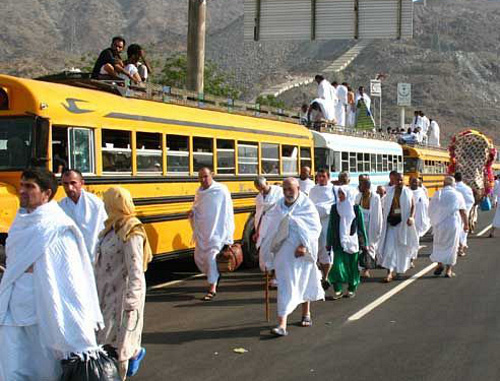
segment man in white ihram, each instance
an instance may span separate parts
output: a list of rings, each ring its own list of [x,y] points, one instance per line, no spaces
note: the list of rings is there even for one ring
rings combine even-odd
[[[275,270],[276,278],[278,283],[277,304],[278,326],[270,330],[274,336],[287,336],[287,316],[294,311],[298,305],[302,303],[302,315],[301,326],[308,327],[312,325],[310,309],[310,301],[324,300],[324,291],[321,285],[321,274],[317,267],[318,241],[321,231],[321,224],[318,212],[311,200],[300,191],[297,179],[288,177],[283,183],[284,196],[268,213],[262,227],[267,233],[261,245],[261,249],[266,259],[266,268]]]
[[[447,176],[444,181],[444,187],[435,193],[430,202],[429,214],[433,230],[433,251],[430,257],[431,261],[438,263],[433,274],[439,276],[446,269],[445,276],[449,278],[456,274],[452,271],[457,259],[457,252],[460,240],[461,231],[468,231],[468,221],[466,215],[466,207],[464,199],[460,192],[455,189],[455,178]]]
[[[277,201],[283,197],[283,191],[280,186],[267,184],[266,178],[262,176],[259,176],[255,179],[254,184],[259,193],[256,198],[256,211],[254,219],[255,234],[253,238],[256,243],[256,247],[259,248],[266,233],[261,227],[265,214],[274,206]],[[261,270],[265,272],[265,264],[260,254],[259,256],[259,265]]]
[[[58,186],[55,176],[45,169],[24,170],[21,178],[19,194],[21,207],[10,229],[6,244],[7,266],[0,287],[0,347],[2,351],[0,358],[0,381],[58,381],[61,375],[61,360],[73,354],[86,355],[99,352],[99,348],[96,341],[95,330],[103,326],[92,266],[81,233],[75,224],[53,200]]]
[[[211,301],[216,295],[219,278],[220,275],[217,268],[216,257],[223,247],[233,243],[233,237],[235,228],[234,221],[234,211],[230,192],[226,186],[213,180],[213,174],[209,168],[204,167],[199,170],[198,175],[201,186],[197,190],[192,210],[189,215],[193,230],[193,238],[195,242],[195,251],[194,256],[195,262],[200,271],[206,275],[209,286],[207,294],[201,299],[204,301]]]
[[[465,202],[467,219],[469,222],[469,217],[472,209],[475,203],[475,198],[472,189],[466,184],[462,180],[462,175],[460,172],[456,172],[454,177],[456,182],[455,188],[463,197]],[[458,252],[458,256],[465,256],[468,245],[467,241],[468,235],[468,231],[461,230],[459,247]]]
[[[403,176],[399,173],[393,172],[391,181],[393,184],[387,188],[387,194],[384,199],[383,210],[383,226],[377,254],[377,261],[382,267],[386,268],[388,272],[384,282],[391,282],[397,274],[404,274],[410,267],[412,254],[418,247],[418,237],[414,220],[415,207],[414,206],[413,195],[410,189],[403,185]]]
[[[300,171],[300,176],[298,180],[299,185],[300,187],[300,191],[306,194],[307,195],[309,195],[310,190],[315,186],[315,182],[310,178],[311,171],[310,167],[306,166],[303,166]]]
[[[432,146],[440,147],[440,128],[438,124],[435,120],[430,119],[429,133],[428,144]]]
[[[425,191],[420,185],[420,180],[416,177],[412,177],[410,180],[410,188],[413,194],[413,199],[415,206],[415,226],[419,240],[429,231],[430,227],[430,222],[428,214],[429,202],[428,196]],[[420,247],[418,243],[414,249],[413,254],[411,260],[411,265],[413,268],[413,262],[418,256],[418,252]]]
[[[324,169],[317,170],[316,176],[317,184],[310,190],[309,197],[314,204],[319,214],[322,228],[318,243],[318,261],[322,274],[322,285],[325,290],[329,288],[329,283],[327,280],[328,275],[333,263],[333,257],[331,250],[327,250],[326,243],[330,213],[332,206],[335,202],[335,196],[333,184],[330,181],[330,175],[328,170]]]
[[[61,178],[64,189],[67,196],[60,201],[59,205],[76,224],[80,229],[83,235],[92,264],[94,262],[99,233],[104,229],[104,223],[107,219],[107,215],[102,200],[93,194],[87,192],[83,189],[84,181],[82,174],[79,170],[70,169],[63,172]]]

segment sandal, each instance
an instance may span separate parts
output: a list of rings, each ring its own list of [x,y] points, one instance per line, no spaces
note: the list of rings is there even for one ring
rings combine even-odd
[[[285,328],[277,327],[271,329],[271,334],[272,334],[277,337],[283,337],[288,335],[288,333]]]
[[[393,281],[393,277],[392,276],[388,276],[384,278],[382,282],[385,283],[389,283]]]
[[[302,317],[301,324],[302,327],[311,327],[312,325],[312,320],[310,315],[307,315]]]
[[[208,292],[203,298],[200,299],[203,301],[210,301],[214,299],[216,295],[216,292],[210,292],[212,291]]]
[[[136,375],[139,369],[141,361],[143,360],[146,354],[146,349],[142,347],[141,348],[138,354],[134,357],[130,359],[129,359],[127,372],[127,376],[131,377]]]
[[[332,300],[338,300],[342,298],[343,296],[342,292],[338,291],[340,292],[335,292],[332,298]]]
[[[456,276],[457,275],[453,272],[449,272],[451,273],[446,273],[445,276],[445,278],[451,278]]]

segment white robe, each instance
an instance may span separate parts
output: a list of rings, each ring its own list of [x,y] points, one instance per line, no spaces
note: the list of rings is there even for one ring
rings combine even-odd
[[[433,230],[433,251],[430,257],[432,262],[438,262],[444,265],[456,265],[457,253],[460,237],[460,233],[463,229],[463,227],[459,211],[466,209],[464,197],[451,186],[447,186],[436,192],[430,201],[429,214]]]
[[[433,120],[430,124],[429,139],[428,141],[429,145],[434,146],[440,147],[440,128],[437,122]]]
[[[427,195],[424,189],[419,187],[417,190],[412,190],[413,194],[413,199],[415,203],[415,226],[419,237],[423,237],[429,230],[431,226],[428,214],[429,204],[429,200]]]
[[[398,273],[404,273],[409,269],[412,255],[418,246],[418,236],[415,224],[408,226],[407,221],[410,216],[413,197],[411,190],[404,185],[400,198],[402,222],[396,226],[391,226],[387,221],[395,193],[396,187],[387,187],[387,193],[384,199],[383,214],[383,226],[377,256],[377,262],[383,267],[391,271],[395,271]]]
[[[426,136],[428,132],[430,124],[430,121],[428,117],[424,115],[421,119],[422,128],[422,132],[424,136]]]
[[[331,251],[326,250],[326,243],[329,219],[332,205],[335,203],[335,197],[333,184],[329,183],[325,186],[317,185],[310,190],[309,197],[314,204],[318,212],[322,227],[321,233],[318,242],[318,262],[321,264],[329,264],[333,263],[333,257]]]
[[[199,188],[196,194],[192,210],[193,212],[191,221],[193,230],[193,237],[195,244],[195,252],[194,257],[196,265],[202,273],[206,274],[208,283],[213,284],[217,283],[219,275],[215,258],[225,244],[233,244],[233,237],[235,228],[234,219],[234,211],[230,192],[226,186],[214,181],[208,189]]]
[[[472,189],[467,185],[461,181],[456,183],[455,189],[462,194],[465,202],[467,217],[468,219],[475,202],[475,198]],[[467,242],[468,233],[462,229],[460,235],[460,245],[468,247]]]
[[[412,131],[417,127],[423,128],[422,127],[422,118],[419,116],[414,116],[413,119],[412,124],[411,122],[410,126],[412,130]]]
[[[332,101],[319,98],[315,99],[310,103],[318,103],[320,107],[322,113],[322,117],[328,121],[334,121],[336,112],[335,105]],[[317,119],[313,116],[312,115],[311,120],[311,121],[315,121]]]
[[[362,193],[358,193],[356,196],[356,204],[360,206],[364,219],[365,229],[367,234],[368,240],[367,246],[368,252],[374,260],[376,256],[376,252],[378,247],[383,225],[383,218],[382,203],[379,195],[375,191],[370,191],[371,195],[370,200],[370,208],[368,211],[361,206]]]
[[[262,241],[266,234],[265,230],[261,228],[267,212],[274,206],[279,199],[283,197],[283,190],[280,186],[272,185],[268,194],[264,196],[261,192],[256,198],[256,212],[254,222],[256,232],[258,228],[258,238],[256,243],[256,247],[260,248]],[[259,254],[259,266],[261,271],[265,271],[265,263],[263,257]]]
[[[346,112],[347,100],[348,90],[346,86],[338,85],[336,91],[336,95],[338,99],[335,109],[337,111],[335,112],[337,125],[345,127],[346,123]]]
[[[283,317],[288,315],[300,304],[307,301],[324,300],[324,293],[321,283],[321,274],[317,266],[318,241],[321,231],[321,224],[318,212],[311,200],[300,192],[298,198],[291,207],[285,205],[285,198],[280,199],[276,205],[268,212],[263,229],[267,229],[268,233],[262,243],[261,250],[266,257],[266,269],[275,269],[276,279],[278,284],[277,309],[278,316]],[[308,252],[304,257],[295,258],[295,251],[301,245],[305,246]]]
[[[91,261],[93,263],[95,259],[95,255],[98,241],[98,235],[104,228],[104,223],[107,219],[107,215],[102,200],[93,194],[82,190],[81,195],[76,204],[68,197],[62,199],[59,204],[66,213],[76,224],[82,233],[84,238]]]
[[[300,188],[300,192],[301,191],[308,196],[311,189],[315,186],[315,182],[312,180],[308,178],[305,180],[303,180],[299,178],[298,180]]]
[[[99,305],[92,265],[81,233],[75,224],[54,201],[39,207],[31,213],[26,213],[22,208],[18,213],[10,229],[6,244],[7,268],[0,285],[0,341],[3,352],[16,359],[16,363],[22,366],[28,362],[36,364],[47,360],[46,369],[57,369],[57,362],[73,353],[90,353],[99,351],[96,340],[95,330],[103,327],[103,320]],[[5,364],[4,361],[9,361],[7,356],[0,356],[1,380],[15,381],[24,378],[17,378],[22,369],[13,369],[13,364]],[[42,379],[38,370],[34,373],[29,374],[27,379]],[[48,380],[57,379],[53,373],[43,375]],[[20,352],[14,352],[19,348],[25,348]]]
[[[493,220],[492,225],[495,228],[500,228],[500,183],[495,181],[495,185],[493,193],[493,203],[497,205],[496,208],[495,215]]]

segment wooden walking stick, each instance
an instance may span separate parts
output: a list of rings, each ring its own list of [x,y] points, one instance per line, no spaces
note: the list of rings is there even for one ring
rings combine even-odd
[[[270,320],[269,301],[269,273],[266,268],[265,273],[265,305],[266,321],[269,322]]]

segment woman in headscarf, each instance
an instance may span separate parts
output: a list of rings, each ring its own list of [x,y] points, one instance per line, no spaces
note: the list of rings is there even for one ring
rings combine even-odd
[[[360,209],[359,205],[355,205],[354,200],[353,193],[348,186],[341,186],[337,188],[338,202],[332,206],[327,235],[327,248],[333,249],[334,253],[334,261],[333,266],[329,273],[328,280],[334,286],[334,300],[339,299],[343,296],[343,284],[348,283],[347,297],[353,298],[360,282],[360,275],[358,265],[358,259],[360,250],[360,246],[365,248],[367,241],[367,236],[364,224],[363,215]]]
[[[95,273],[101,309],[104,317],[105,328],[98,332],[98,342],[116,355],[122,380],[137,373],[140,362],[145,357],[145,349],[141,347],[141,338],[143,326],[143,316],[146,292],[146,283],[144,273],[152,258],[152,254],[144,227],[135,215],[135,207],[130,193],[125,189],[118,187],[113,187],[104,192],[104,203],[108,216],[104,229],[101,233],[95,261]]]

